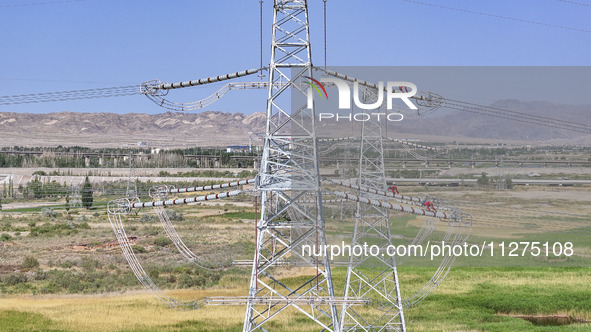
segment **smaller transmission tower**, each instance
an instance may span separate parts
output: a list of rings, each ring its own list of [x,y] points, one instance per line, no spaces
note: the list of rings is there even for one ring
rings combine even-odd
[[[129,157],[129,172],[127,185],[126,192],[126,198],[132,200],[133,200],[139,197],[137,188],[137,184],[135,170],[134,159],[134,155],[131,151]]]
[[[344,331],[372,330],[381,331],[405,331],[405,323],[395,259],[393,255],[385,255],[373,257],[351,255],[347,272],[344,298],[345,302],[342,307],[341,318],[341,326]],[[381,191],[386,190],[381,123],[376,120],[364,121],[362,125],[359,166],[358,186]],[[368,242],[376,242],[381,252],[385,253],[388,246],[392,245],[389,215],[389,211],[385,208],[357,203],[357,207],[353,237],[351,247],[364,244]],[[361,311],[346,303],[348,297],[370,298],[375,312]],[[375,101],[377,97],[377,90],[369,88],[364,88],[364,101]],[[369,194],[360,192],[359,195],[367,196]]]
[[[70,204],[72,208],[81,207],[82,207],[82,203],[80,190],[80,186],[76,185],[74,186],[72,186],[71,190],[72,194],[71,195],[71,199]]]

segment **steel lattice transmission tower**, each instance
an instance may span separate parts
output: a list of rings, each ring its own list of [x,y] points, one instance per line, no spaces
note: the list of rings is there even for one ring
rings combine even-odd
[[[344,331],[405,331],[405,324],[395,257],[386,253],[386,248],[392,244],[389,217],[389,211],[385,208],[357,203],[354,231],[351,247],[368,243],[376,243],[383,255],[371,256],[350,256],[346,279],[344,299],[341,315],[341,326]],[[386,183],[384,169],[384,160],[381,123],[377,120],[373,119],[362,122],[359,166],[358,186],[382,191],[386,190]],[[371,300],[373,310],[369,311],[365,308],[358,309],[346,302],[349,297],[356,297],[367,298]],[[376,90],[371,88],[364,88],[364,100],[373,102],[377,99]],[[359,196],[371,195],[360,191]]]
[[[243,331],[264,330],[263,325],[283,312],[299,311],[326,330],[339,331],[339,323],[329,262],[325,254],[315,257],[302,255],[302,245],[326,245],[319,173],[317,141],[314,127],[315,121],[314,109],[308,109],[307,104],[292,105],[290,94],[301,94],[302,100],[306,100],[307,90],[299,84],[304,76],[313,77],[312,68],[307,0],[274,0],[272,35],[272,52],[269,67],[269,90],[266,112],[266,131],[264,147],[256,188],[261,194],[262,207],[260,220],[257,225],[256,247]],[[313,275],[304,281],[288,284],[279,281],[278,271],[284,262],[302,267]]]

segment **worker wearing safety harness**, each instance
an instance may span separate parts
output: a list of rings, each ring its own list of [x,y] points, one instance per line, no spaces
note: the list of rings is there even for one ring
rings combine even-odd
[[[400,194],[398,190],[396,185],[395,184],[391,185],[388,189],[388,190],[392,191],[393,195],[394,193],[396,194]]]
[[[437,210],[435,208],[433,203],[429,201],[424,200],[420,203],[423,204],[421,205],[426,207],[427,211],[432,211],[437,212]]]

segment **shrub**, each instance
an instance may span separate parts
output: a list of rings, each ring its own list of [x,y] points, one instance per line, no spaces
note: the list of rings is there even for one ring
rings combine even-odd
[[[21,265],[21,267],[27,269],[31,269],[39,266],[39,263],[37,259],[31,256],[27,256]]]
[[[60,264],[60,267],[66,269],[72,268],[74,264],[72,261],[67,260],[67,261],[64,262]]]
[[[486,173],[483,172],[479,178],[477,180],[477,184],[481,186],[484,186],[489,184],[489,179],[486,174]]]
[[[153,215],[144,214],[140,217],[139,221],[142,223],[151,223],[155,221],[155,219]]]
[[[163,237],[159,237],[154,240],[154,245],[161,246],[159,247],[164,247],[169,245],[173,243],[172,242],[169,238]]]
[[[151,226],[150,226],[143,228],[144,233],[149,236],[158,236],[160,233],[160,228],[155,227]]]
[[[171,221],[182,221],[184,220],[183,215],[181,212],[178,212],[173,210],[169,213],[169,217]]]
[[[91,227],[89,226],[87,222],[83,222],[75,226],[75,228],[82,229],[91,229]]]
[[[2,233],[0,236],[0,241],[9,241],[12,239],[12,235],[11,237],[10,235],[6,233]]]
[[[23,273],[12,273],[7,275],[2,278],[2,282],[9,286],[14,286],[23,283],[27,282],[27,278],[25,274]]]
[[[53,209],[49,208],[44,208],[41,210],[41,214],[45,217],[48,217],[53,219],[54,218],[58,215],[57,214]]]
[[[61,236],[73,234],[77,233],[79,227],[74,224],[63,223],[53,224],[49,223],[45,223],[45,224],[31,228],[30,237],[43,236],[51,237],[52,236]],[[82,228],[86,228],[83,225]]]
[[[133,249],[135,253],[147,253],[147,251],[143,246],[137,245],[133,245],[132,248]]]
[[[204,285],[205,283],[205,278],[199,275],[195,276],[192,276],[188,274],[183,274],[179,277],[178,282],[178,287],[181,288],[199,287]]]
[[[95,259],[84,257],[80,265],[84,270],[89,271],[93,271],[101,267],[101,265],[99,261]]]
[[[47,274],[43,271],[39,269],[40,270],[35,271],[33,278],[34,280],[39,281],[39,280],[43,280],[47,279]]]
[[[506,178],[505,183],[506,188],[509,189],[513,189],[513,183],[511,178]]]

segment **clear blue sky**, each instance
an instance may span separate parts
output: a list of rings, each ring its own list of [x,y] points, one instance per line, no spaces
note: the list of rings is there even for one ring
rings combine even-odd
[[[0,59],[0,96],[130,85],[153,79],[171,82],[212,76],[259,66],[259,0],[196,1],[182,0],[157,1],[145,0],[93,0],[71,1],[36,0],[0,0],[0,28],[2,32]],[[578,31],[481,15],[399,0],[328,0],[328,65],[415,66],[451,65],[520,66],[591,66],[591,0],[566,1],[550,0],[477,1],[469,0],[423,0],[419,2],[585,30]],[[123,97],[62,102],[0,106],[0,112],[48,112],[71,111],[82,112],[157,113],[165,111],[150,102],[142,95]],[[240,91],[229,94],[227,98],[208,108],[212,110],[252,112],[264,110],[266,91]],[[323,52],[322,0],[309,0],[314,64],[324,64]],[[268,63],[270,54],[269,43],[273,0],[264,0],[264,31],[263,60]],[[198,88],[189,90],[183,98],[197,101],[216,89]]]

